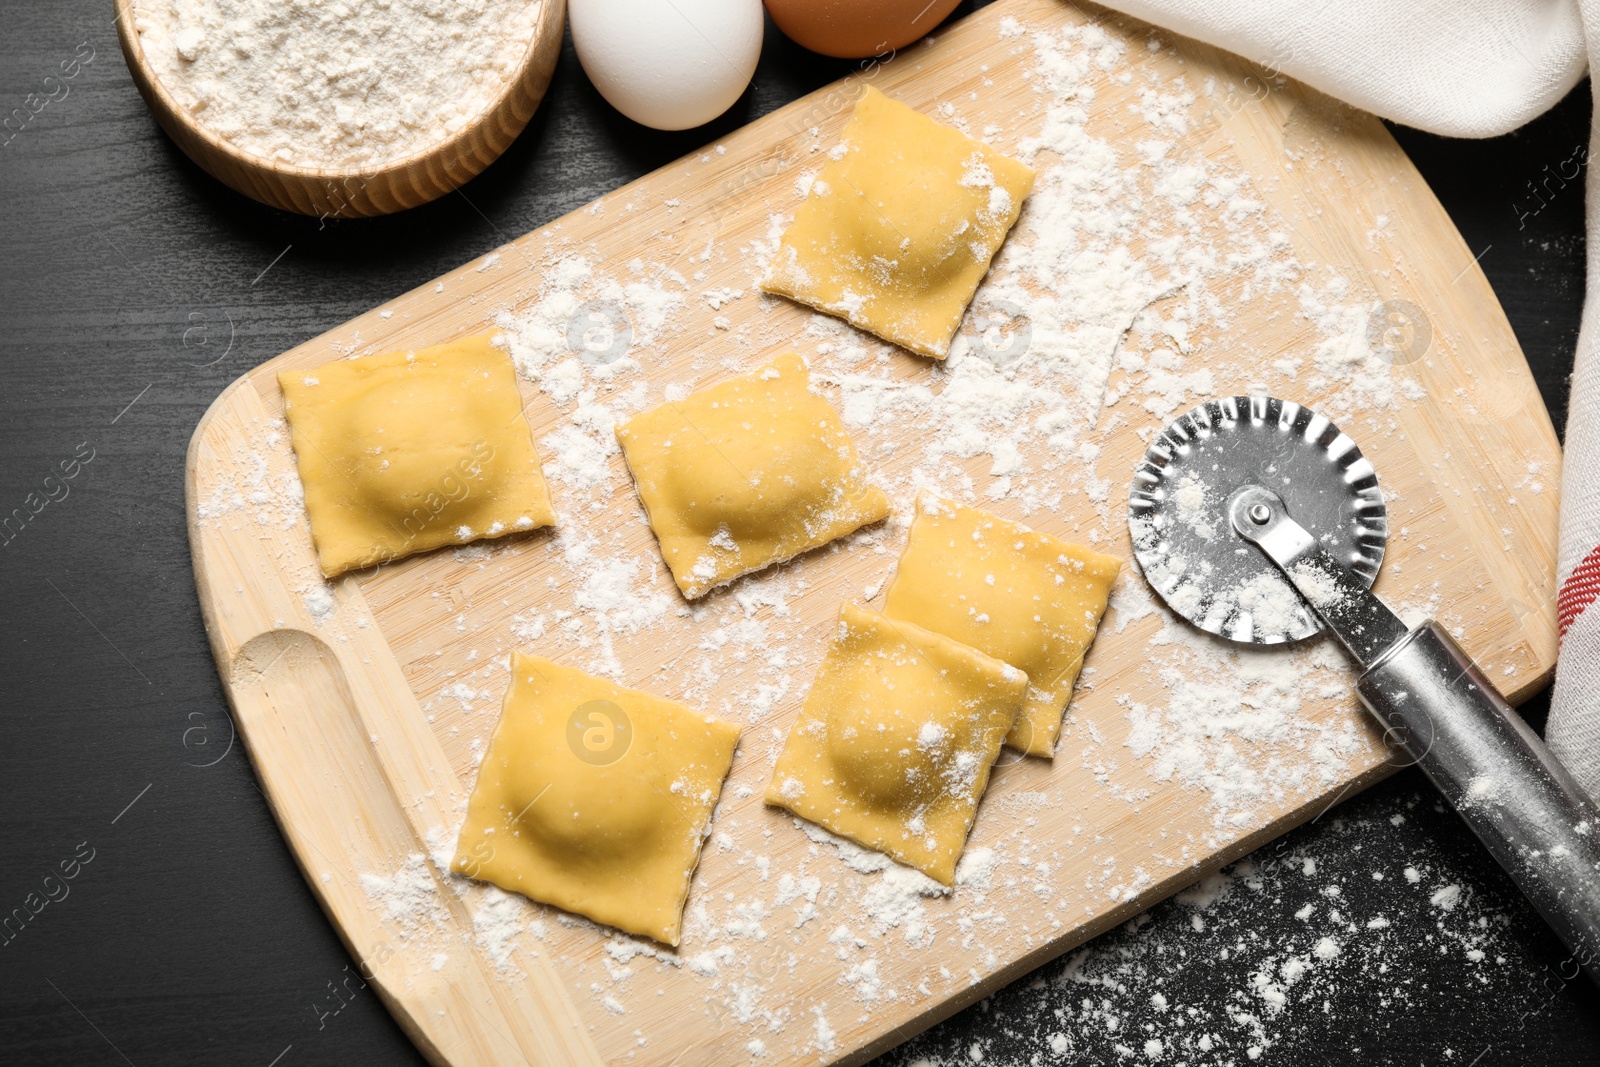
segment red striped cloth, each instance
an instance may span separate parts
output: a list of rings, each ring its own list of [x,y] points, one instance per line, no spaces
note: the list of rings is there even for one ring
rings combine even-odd
[[[1557,605],[1560,635],[1564,640],[1569,628],[1579,615],[1600,597],[1600,545],[1598,545],[1583,558],[1560,588]]]
[[[1596,172],[1592,167],[1589,176],[1589,291],[1579,337],[1565,440],[1558,570],[1557,611],[1561,644],[1546,738],[1554,752],[1592,796],[1600,800],[1600,462],[1600,340],[1600,285],[1596,285],[1600,244],[1600,197],[1595,191]]]

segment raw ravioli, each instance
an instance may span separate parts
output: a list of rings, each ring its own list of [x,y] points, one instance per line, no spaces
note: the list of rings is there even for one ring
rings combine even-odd
[[[500,720],[479,770],[451,869],[611,926],[676,946],[679,942],[682,911],[711,814],[732,761],[741,729],[673,701],[630,689],[541,658],[512,653],[511,680]]]
[[[836,633],[777,762],[765,800],[869,848],[881,851],[949,887],[1002,741],[1019,712],[1028,684],[1022,672],[939,634],[847,604],[841,610]]]
[[[888,515],[888,496],[865,480],[853,443],[833,409],[810,389],[807,367],[798,355],[784,354],[766,367],[640,414],[617,429],[617,436],[667,565],[683,594],[691,600],[734,578],[818,547]]]
[[[1017,217],[1034,181],[1034,170],[868,87],[859,99],[832,159],[811,182],[809,193],[784,235],[762,288],[841,317],[860,328],[924,356],[943,358],[983,275]]]
[[[885,613],[946,635],[1026,672],[1030,684],[1022,713],[1006,739],[1009,746],[1033,755],[1052,757],[1063,715],[1121,566],[1120,560],[1005,520],[979,509],[953,505],[926,495],[920,500],[906,547],[886,596]]]
[[[310,371],[283,371],[278,376],[320,568],[328,576],[440,547],[552,525],[556,518],[509,357],[481,335],[432,347],[332,362]]]

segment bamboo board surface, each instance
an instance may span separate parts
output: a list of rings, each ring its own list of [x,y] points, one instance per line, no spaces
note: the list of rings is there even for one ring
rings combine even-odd
[[[993,454],[945,455],[940,481],[1004,515],[1129,558],[1125,486],[1152,430],[1203,396],[1267,389],[1334,415],[1374,462],[1389,500],[1392,535],[1378,591],[1394,602],[1436,611],[1514,700],[1537,690],[1555,666],[1553,567],[1559,446],[1510,328],[1471,253],[1382,124],[1235,58],[1119,17],[1046,0],[1002,0],[897,58],[795,103],[684,159],[256,368],[222,394],[194,433],[187,491],[197,586],[218,667],[265,792],[312,888],[371,982],[424,1053],[436,1064],[580,1063],[857,1063],[1156,902],[1394,768],[1356,705],[1341,658],[1324,643],[1300,652],[1288,692],[1210,639],[1174,631],[1130,568],[1090,656],[1054,762],[1003,756],[967,847],[986,861],[951,896],[915,896],[893,916],[880,907],[894,872],[861,872],[760,799],[784,730],[794,718],[841,601],[881,606],[881,588],[905,540],[898,521],[685,605],[668,579],[618,455],[605,456],[602,484],[554,483],[561,528],[406,560],[323,585],[298,502],[276,374],[346,356],[417,347],[493,328],[498,316],[600,295],[600,279],[664,278],[687,294],[651,321],[648,294],[634,301],[628,377],[598,387],[603,402],[642,380],[657,402],[666,386],[703,386],[798,346],[836,404],[849,374],[837,351],[866,342],[866,366],[888,383],[949,382],[949,370],[829,328],[808,311],[752,292],[758,249],[801,200],[796,181],[836,139],[860,80],[1013,151],[1046,120],[1039,33],[1110,44],[1120,60],[1081,68],[1089,131],[1131,169],[1160,123],[1173,157],[1249,178],[1248,199],[1191,197],[1189,222],[1226,243],[1230,212],[1247,211],[1304,283],[1275,290],[1245,266],[1216,265],[1200,287],[1229,313],[1166,329],[1188,383],[1161,385],[1154,364],[1121,358],[1081,415],[1068,456],[1024,451],[1015,494]],[[476,763],[496,720],[512,647],[569,662],[742,722],[746,730],[690,895],[684,943],[676,954],[442,874],[426,858],[450,853]],[[1305,287],[1312,277],[1346,279],[1344,308],[1402,308],[1427,336],[1384,364],[1381,382],[1314,373],[1338,316]],[[1263,694],[1295,706],[1273,732],[1190,739],[1217,775],[1253,787],[1244,798],[1208,787],[1170,744],[1185,708],[1252,711]],[[935,424],[887,434],[858,412],[852,432],[904,515]],[[528,415],[545,457],[595,397],[568,396],[552,374],[525,389]],[[1153,351],[1149,318],[1112,327],[1107,352]],[[591,287],[557,291],[558,263],[586,261]],[[1011,242],[1045,240],[1032,200]],[[1181,676],[1183,664],[1221,681],[1208,690]],[[606,591],[616,581],[639,594],[619,607]]]

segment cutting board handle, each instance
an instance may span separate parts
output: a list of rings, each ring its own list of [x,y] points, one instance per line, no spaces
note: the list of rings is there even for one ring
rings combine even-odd
[[[287,450],[260,447],[280,419],[247,379],[224,392],[201,423],[190,448],[189,523],[196,575],[213,649],[238,729],[275,816],[315,896],[355,958],[361,981],[370,982],[429,1062],[460,1067],[513,1063],[596,1066],[600,1059],[571,999],[547,961],[529,952],[505,955],[476,935],[475,919],[499,892],[444,873],[465,794],[352,577],[327,586],[318,573],[303,514],[285,528],[282,515],[239,507],[200,507],[196,484],[237,487],[294,478]]]

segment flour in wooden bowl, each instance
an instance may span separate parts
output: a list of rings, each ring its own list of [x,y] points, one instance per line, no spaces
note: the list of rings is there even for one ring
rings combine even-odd
[[[179,105],[208,130],[244,152],[283,164],[340,168],[376,166],[413,155],[448,138],[484,113],[515,77],[534,37],[542,0],[170,0],[135,0],[135,24],[148,62]]]

